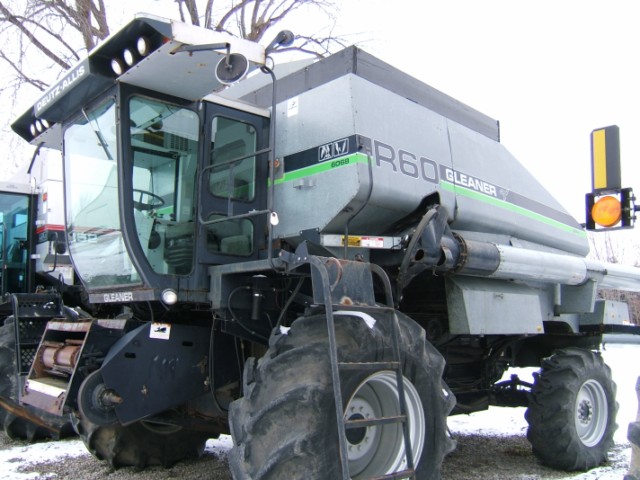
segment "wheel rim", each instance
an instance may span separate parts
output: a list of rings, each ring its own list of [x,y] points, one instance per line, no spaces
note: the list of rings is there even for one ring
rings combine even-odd
[[[595,380],[587,380],[581,387],[576,397],[575,414],[575,423],[578,436],[583,444],[588,447],[596,446],[605,435],[608,418],[607,397],[604,389],[600,383]]]
[[[406,468],[405,448],[402,423],[392,423],[347,430],[347,448],[350,474],[355,479],[392,473]],[[369,376],[358,386],[349,401],[345,410],[345,420],[370,419],[384,417],[400,415],[399,399],[395,372],[383,371]],[[426,433],[424,412],[421,400],[415,387],[408,379],[403,377],[409,429],[414,460],[419,459],[423,449]]]

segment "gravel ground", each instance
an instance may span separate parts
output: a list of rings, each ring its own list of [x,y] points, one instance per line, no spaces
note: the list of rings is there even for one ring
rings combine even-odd
[[[443,480],[492,480],[515,479],[520,480],[575,479],[588,480],[622,478],[628,467],[630,449],[628,445],[616,445],[611,455],[611,464],[577,475],[551,470],[538,464],[524,435],[503,436],[482,434],[454,434],[458,447],[446,458],[443,468]],[[23,464],[14,472],[19,472],[21,478],[40,479],[71,479],[148,480],[185,479],[232,480],[228,467],[225,449],[212,449],[209,445],[204,456],[198,460],[180,463],[169,469],[154,467],[143,471],[127,468],[114,471],[104,462],[99,461],[87,453],[79,439],[61,440],[63,452],[68,453],[70,449],[77,448],[77,456],[61,456],[58,461],[37,463],[32,457],[26,461],[29,454],[29,445],[24,442],[12,440],[0,433],[0,451],[10,449],[14,455],[5,462]],[[0,464],[0,472],[6,468]],[[16,478],[10,475],[1,478]]]
[[[526,438],[527,423],[524,419],[524,408],[503,408],[491,407],[487,411],[452,417],[447,421],[458,447],[445,459],[443,467],[443,480],[550,480],[562,479],[583,480],[621,480],[628,471],[631,451],[626,435],[628,423],[636,419],[638,408],[635,386],[640,370],[636,360],[640,352],[637,346],[610,346],[604,353],[605,360],[612,368],[614,379],[618,386],[617,398],[620,405],[617,420],[619,427],[614,437],[615,445],[610,454],[610,464],[582,473],[558,472],[539,465]],[[25,442],[11,440],[0,431],[0,480],[86,479],[135,480],[192,479],[232,480],[226,459],[231,445],[230,436],[208,441],[204,456],[198,460],[180,463],[169,469],[155,467],[140,472],[130,467],[114,471],[104,462],[99,461],[88,453],[79,439],[74,439],[30,445]]]

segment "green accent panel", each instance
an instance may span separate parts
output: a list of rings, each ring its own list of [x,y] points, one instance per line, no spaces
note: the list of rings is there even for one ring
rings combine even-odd
[[[364,164],[369,164],[369,158],[366,154],[360,153],[356,153],[346,156],[337,158],[289,172],[285,173],[283,177],[275,180],[276,185],[298,179],[314,175],[338,168],[351,166],[359,163]]]
[[[452,192],[458,195],[464,196],[475,200],[490,204],[496,207],[513,212],[548,225],[577,235],[581,237],[586,237],[586,232],[575,228],[553,219],[547,217],[540,214],[505,201],[475,191],[446,181],[440,181],[441,188]]]

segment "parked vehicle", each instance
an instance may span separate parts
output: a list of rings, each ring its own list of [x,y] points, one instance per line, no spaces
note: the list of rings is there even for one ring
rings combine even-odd
[[[282,76],[267,61],[273,50],[293,39],[286,31],[267,47],[194,26],[152,17],[138,17],[97,47],[12,125],[27,142],[63,151],[66,210],[66,238],[72,263],[92,305],[110,307],[100,315],[63,312],[48,322],[21,392],[21,402],[55,415],[70,415],[90,452],[115,466],[169,464],[201,454],[207,438],[230,432],[235,442],[229,461],[236,479],[439,478],[442,459],[454,446],[446,428],[447,415],[487,409],[489,405],[528,406],[529,439],[542,462],[566,470],[592,468],[606,460],[616,422],[615,384],[598,351],[605,325],[629,320],[625,304],[595,299],[598,288],[639,289],[640,270],[586,259],[589,248],[585,231],[501,144],[498,122],[353,47]],[[533,386],[517,379],[498,381],[508,367],[542,366]]]

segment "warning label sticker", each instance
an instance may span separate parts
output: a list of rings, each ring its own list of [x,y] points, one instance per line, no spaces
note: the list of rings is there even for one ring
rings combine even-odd
[[[167,340],[171,339],[170,338],[171,324],[165,323],[152,323],[150,330],[149,338]]]

